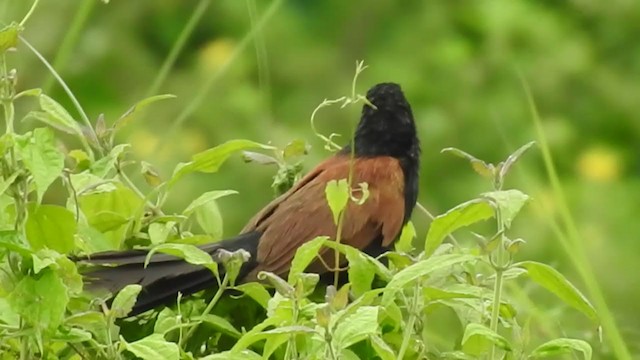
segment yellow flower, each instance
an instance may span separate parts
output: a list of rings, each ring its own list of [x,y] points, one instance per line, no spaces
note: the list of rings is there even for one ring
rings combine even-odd
[[[229,59],[235,48],[234,40],[222,38],[211,41],[204,45],[199,54],[199,63],[202,69],[208,72],[214,72],[224,65]]]
[[[604,182],[610,182],[618,179],[622,171],[622,166],[619,154],[615,151],[613,149],[600,146],[592,147],[583,152],[578,159],[577,166],[578,173],[584,178],[591,181]]]

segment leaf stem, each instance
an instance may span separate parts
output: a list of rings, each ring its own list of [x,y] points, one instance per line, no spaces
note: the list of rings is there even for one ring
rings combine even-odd
[[[145,196],[142,192],[130,179],[123,170],[121,165],[119,161],[116,164],[116,169],[118,176],[122,182],[132,190],[142,199],[155,215],[162,215],[162,211]]]
[[[78,41],[80,35],[83,34],[83,28],[89,19],[92,11],[98,2],[95,0],[83,0],[83,2],[77,10],[61,42],[57,48],[57,50],[51,66],[59,71],[64,71],[66,67],[70,63],[69,59],[72,55],[74,48]],[[53,77],[47,76],[42,86],[43,93],[48,94],[55,80]]]
[[[36,50],[24,37],[20,36],[20,40],[26,45],[47,68],[69,97],[80,116],[81,119],[86,127],[90,132],[90,136],[92,136],[96,143],[99,143],[97,134],[86,113],[81,105],[70,89],[62,78],[52,66],[44,57],[41,53]],[[95,157],[94,154],[90,146],[87,148],[90,159],[94,161]],[[99,146],[96,147],[100,156],[103,156],[103,149]],[[84,139],[85,143],[86,139]]]
[[[32,5],[28,12],[22,20],[19,25],[22,27],[24,27],[24,26],[27,21],[31,16],[35,10],[39,2],[39,0],[35,0]]]

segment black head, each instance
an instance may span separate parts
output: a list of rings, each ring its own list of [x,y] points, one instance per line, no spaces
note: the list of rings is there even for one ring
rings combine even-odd
[[[355,147],[354,151],[356,156],[391,156],[399,158],[418,158],[420,150],[412,110],[399,85],[394,83],[381,83],[372,87],[367,93],[366,97],[375,107],[365,104],[362,110],[361,119],[356,130],[354,141]]]

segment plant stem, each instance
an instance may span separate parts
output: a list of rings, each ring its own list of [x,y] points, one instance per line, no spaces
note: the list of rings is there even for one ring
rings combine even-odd
[[[15,133],[14,125],[15,117],[15,110],[13,102],[15,94],[15,90],[11,81],[5,54],[0,57],[0,75],[2,90],[0,93],[0,102],[3,108],[4,116],[6,124],[6,134],[10,135]],[[16,211],[16,218],[14,228],[17,233],[24,233],[20,230],[24,229],[24,221],[26,218],[26,209],[25,205],[27,201],[27,189],[26,178],[24,178],[14,184],[13,192],[14,204]],[[5,175],[18,171],[17,167],[17,163],[14,146],[10,146],[8,153],[10,158],[10,163],[8,171]]]
[[[420,282],[417,282],[413,290],[414,292],[408,311],[409,311],[409,317],[408,322],[403,335],[403,339],[397,358],[398,360],[402,360],[408,348],[414,329],[417,318],[416,314],[418,311],[418,304],[420,291]]]
[[[295,334],[288,335],[289,337],[285,357],[286,360],[291,359],[298,359],[298,354],[297,347],[295,339]],[[299,314],[299,307],[298,300],[296,294],[292,298],[292,323],[297,325]]]
[[[340,263],[340,253],[337,247],[334,251],[334,284],[333,284],[337,291],[339,285]],[[339,217],[337,226],[336,243],[340,244],[342,239],[342,233],[344,218],[346,211],[346,206],[345,209],[341,212]],[[349,188],[350,190],[350,182],[348,182]]]
[[[30,17],[33,13],[38,4],[39,0],[35,0],[32,5],[28,12],[20,23],[19,25],[22,27],[24,26],[26,22]]]
[[[99,2],[95,0],[84,0],[77,10],[68,28],[53,60],[52,68],[64,71],[72,54],[74,47],[77,43],[80,36],[85,25],[89,19],[93,9]],[[43,93],[48,94],[55,80],[52,76],[48,76],[42,85]]]
[[[498,231],[500,234],[500,243],[497,248],[495,253],[496,257],[495,263],[491,262],[495,270],[495,278],[492,311],[490,322],[490,329],[494,332],[498,332],[499,317],[503,284],[503,277],[505,269],[504,266],[505,245],[504,224],[500,209],[497,206],[496,211],[496,217],[498,225]],[[495,354],[497,349],[494,343],[491,348],[491,354],[490,359],[495,359]]]
[[[116,164],[116,169],[118,176],[123,183],[136,193],[136,195],[140,197],[143,201],[145,201],[147,205],[155,215],[163,215],[162,211],[154,204],[149,200],[147,198],[142,192],[130,179],[123,170],[120,163],[118,161]]]
[[[564,228],[560,230],[560,221],[549,220],[552,228],[560,241],[570,260],[576,268],[581,279],[587,288],[599,315],[606,338],[616,358],[622,360],[631,360],[632,356],[618,326],[614,315],[608,305],[602,289],[597,280],[596,272],[590,264],[589,258],[584,247],[584,242],[577,225],[571,213],[568,202],[558,176],[541,120],[530,88],[523,74],[519,75],[535,126],[549,181],[558,205],[561,222]]]
[[[226,289],[229,282],[229,279],[226,273],[216,293],[203,312],[202,311],[201,317],[203,317],[211,312],[216,303],[217,303]],[[197,323],[192,326],[184,337],[180,340],[180,344],[181,348],[187,340],[194,334],[198,327],[200,323]]]
[[[81,119],[86,127],[90,132],[96,143],[99,143],[97,134],[86,113],[79,102],[70,89],[61,77],[51,65],[44,57],[44,56],[33,47],[24,37],[20,36],[21,42],[25,44],[47,68],[67,94],[74,105],[74,106],[80,115]],[[96,159],[90,146],[88,149],[88,154],[91,160]],[[98,145],[97,150],[101,157],[103,153],[102,148]]]
[[[0,58],[1,65],[0,68],[0,78],[3,84],[1,84],[4,88],[2,92],[0,92],[1,97],[0,100],[3,106],[4,114],[6,125],[6,133],[9,134],[14,133],[14,117],[13,94],[13,90],[7,66],[6,55],[4,53]]]

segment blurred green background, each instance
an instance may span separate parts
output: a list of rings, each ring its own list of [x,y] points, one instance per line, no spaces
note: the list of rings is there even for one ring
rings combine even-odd
[[[142,97],[159,93],[175,93],[179,98],[154,104],[142,119],[133,124],[119,140],[133,143],[136,157],[152,163],[167,177],[178,161],[187,161],[192,154],[230,139],[244,138],[282,146],[295,139],[305,139],[312,147],[304,162],[306,170],[327,154],[309,127],[310,114],[322,100],[349,94],[356,61],[362,59],[370,66],[359,79],[358,91],[364,93],[369,86],[382,81],[400,82],[413,107],[423,146],[420,202],[437,215],[491,187],[462,160],[439,152],[444,147],[455,146],[488,161],[500,161],[519,146],[538,137],[519,74],[530,84],[569,205],[578,227],[582,244],[620,329],[633,353],[640,353],[640,278],[637,267],[640,256],[640,117],[640,2],[633,0],[516,1],[512,0],[476,1],[346,1],[340,0],[222,1],[113,1],[106,5],[97,0],[42,1],[22,34],[54,65],[93,119],[103,112],[109,124]],[[539,148],[535,148],[526,155],[508,180],[507,187],[518,187],[533,196],[533,202],[515,224],[511,236],[528,240],[519,259],[536,259],[553,265],[581,287],[585,288],[550,224],[559,217],[558,198],[553,195]],[[217,189],[236,189],[241,194],[220,200],[227,235],[234,235],[254,212],[272,198],[271,180],[276,168],[244,163],[236,155],[218,174],[189,177],[170,199],[169,210],[179,211],[201,192]],[[19,89],[42,87],[75,114],[69,100],[36,57],[23,46],[9,59],[19,71]],[[534,305],[560,334],[593,338],[595,327],[573,311],[565,311],[558,301],[525,286],[538,299]],[[316,122],[323,133],[349,133],[360,109],[320,111]],[[22,18],[32,2],[20,0],[0,0],[0,20],[5,23]],[[154,88],[163,64],[189,21],[195,25],[164,80]],[[429,223],[419,213],[413,218],[422,230]],[[17,115],[24,115],[33,104],[22,102]],[[22,131],[35,124],[22,123]]]

